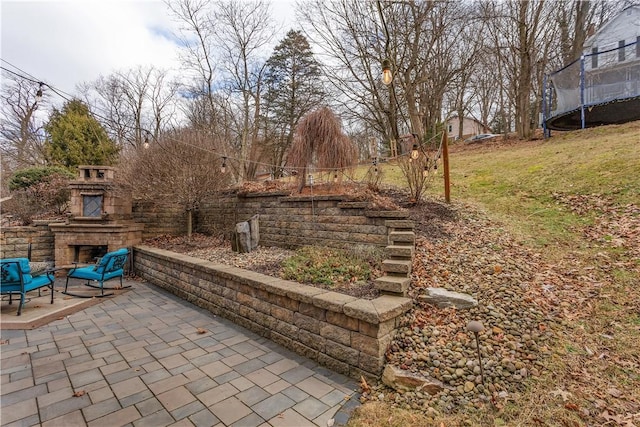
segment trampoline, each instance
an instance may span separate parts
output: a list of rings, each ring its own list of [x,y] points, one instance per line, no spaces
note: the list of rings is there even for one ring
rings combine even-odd
[[[635,42],[618,48],[596,53],[584,55],[579,59],[544,78],[543,114],[543,126],[547,135],[549,130],[566,131],[611,124],[619,124],[640,119],[640,46]]]

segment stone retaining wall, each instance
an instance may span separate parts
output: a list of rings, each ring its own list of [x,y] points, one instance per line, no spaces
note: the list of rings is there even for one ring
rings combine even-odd
[[[142,238],[144,240],[163,235],[185,235],[187,230],[187,216],[183,207],[176,203],[151,201],[133,200],[132,211],[133,218],[136,223],[144,224]]]
[[[165,289],[177,296],[228,319],[331,369],[354,378],[378,378],[384,366],[386,349],[393,337],[402,317],[411,308],[412,302],[409,298],[385,295],[373,300],[366,300],[241,269],[141,245],[134,247],[134,272],[147,281]]]
[[[386,220],[408,219],[408,213],[403,211],[383,211],[370,209],[368,202],[355,201],[347,196],[291,196],[281,191],[271,193],[249,194],[226,193],[209,202],[203,204],[198,212],[196,231],[211,234],[224,230],[231,231],[237,222],[246,221],[254,215],[259,214],[260,245],[293,248],[305,245],[318,245],[342,248],[352,248],[357,245],[385,247],[389,244]]]
[[[32,246],[31,259],[38,262],[54,260],[55,241],[53,232],[49,229],[49,222],[41,222],[37,221],[32,225],[28,226],[8,227],[3,227],[0,236],[0,258],[28,257],[28,252],[29,242]]]

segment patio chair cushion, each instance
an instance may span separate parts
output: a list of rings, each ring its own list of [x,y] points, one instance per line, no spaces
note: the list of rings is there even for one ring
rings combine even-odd
[[[28,258],[10,258],[6,259],[0,259],[0,294],[20,294],[20,303],[18,308],[17,315],[21,314],[22,307],[26,299],[26,293],[43,287],[49,287],[51,291],[51,303],[53,303],[54,285],[55,278],[50,271],[45,271],[45,273],[36,277],[32,277]],[[11,297],[8,302],[11,303]]]
[[[17,282],[19,287],[20,277],[21,272],[25,283],[31,280],[29,260],[26,258],[7,258],[0,260],[2,262],[1,277],[3,286],[12,282]]]
[[[128,252],[127,248],[122,248],[104,255],[96,265],[92,266],[77,268],[69,272],[68,276],[74,278],[102,281],[108,280],[112,278],[122,276],[124,273],[124,266],[127,260]]]
[[[29,262],[30,269],[30,273],[33,277],[41,275],[49,270],[54,268],[54,262],[50,261],[47,261],[43,262]]]

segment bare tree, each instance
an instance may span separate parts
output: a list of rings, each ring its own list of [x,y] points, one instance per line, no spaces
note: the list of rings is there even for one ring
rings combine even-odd
[[[249,154],[259,152],[254,145],[258,143],[259,131],[258,126],[261,108],[261,96],[266,62],[262,55],[262,50],[272,39],[275,33],[275,29],[272,23],[269,3],[262,0],[250,1],[232,1],[218,1],[215,12],[216,30],[223,59],[223,65],[230,78],[230,88],[232,92],[240,95],[241,128],[240,149],[240,158],[242,175],[241,180],[254,178],[257,163],[246,161],[250,159]]]
[[[158,139],[149,144],[148,148],[137,148],[127,152],[121,162],[120,179],[138,196],[150,200],[167,199],[176,201],[183,206],[187,217],[187,233],[190,237],[193,227],[193,213],[199,206],[202,200],[228,185],[230,181],[229,174],[221,171],[223,159],[216,151],[219,143],[200,132],[192,130],[178,130],[165,133]]]
[[[557,27],[553,18],[554,4],[543,0],[526,0],[522,1],[499,2],[495,1],[482,3],[483,12],[488,24],[487,28],[493,44],[493,54],[498,68],[501,104],[499,110],[503,127],[507,119],[506,110],[513,106],[515,129],[520,138],[528,139],[532,137],[536,124],[541,95],[539,89],[542,85],[542,79],[549,60],[552,45],[558,41]]]
[[[0,123],[0,150],[2,154],[3,170],[7,167],[11,170],[45,164],[44,149],[43,121],[37,117],[37,110],[46,104],[47,90],[43,91],[43,99],[37,102],[36,95],[41,86],[37,84],[12,74],[3,72],[2,79],[2,102],[1,109],[2,119]]]
[[[222,149],[239,159],[238,180],[251,179],[255,174],[261,151],[257,144],[264,139],[259,132],[260,105],[265,65],[265,60],[262,56],[265,47],[271,40],[275,33],[270,16],[269,4],[264,1],[237,1],[181,0],[177,3],[169,2],[169,7],[184,25],[182,30],[184,50],[183,57],[187,68],[195,73],[197,80],[191,85],[194,96],[205,96],[209,104],[207,109],[199,108],[199,112],[214,115],[213,120],[219,121],[222,116],[233,129],[224,142],[226,146]],[[216,104],[222,98],[224,105]]]
[[[122,146],[126,144],[135,147],[140,147],[151,137],[157,138],[161,132],[171,127],[176,108],[177,85],[168,80],[168,71],[157,69],[153,67],[140,67],[114,73],[106,77],[101,76],[95,82],[81,85],[80,89],[84,94],[85,98],[96,110],[101,112],[102,122],[112,139]]]
[[[319,1],[305,2],[305,8],[300,12],[308,37],[317,43],[327,58],[327,78],[347,105],[351,116],[367,122],[369,126],[382,134],[391,145],[399,139],[401,133],[417,134],[422,141],[427,134],[433,133],[442,119],[443,101],[452,84],[472,62],[477,50],[470,42],[477,39],[468,28],[469,4],[456,2],[387,1],[367,2],[349,0]],[[383,59],[390,60],[394,75],[393,83],[386,87],[382,85],[379,78]]]

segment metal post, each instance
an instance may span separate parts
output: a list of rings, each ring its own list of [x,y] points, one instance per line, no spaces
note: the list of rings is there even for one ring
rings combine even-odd
[[[550,86],[548,89],[548,98],[547,103],[549,111],[550,113],[553,103],[553,92]],[[549,128],[548,133],[549,131],[549,136],[551,136],[551,131]]]
[[[585,130],[585,115],[584,94],[584,84],[585,66],[584,68],[585,55],[583,54],[580,59],[580,93],[581,115],[581,128]]]
[[[446,129],[444,129],[443,133],[442,154],[443,160],[444,186],[445,196],[445,200],[448,204],[451,202],[450,193],[450,179],[449,168],[448,145],[448,141]]]
[[[543,82],[542,105],[542,119],[543,135],[544,139],[547,139],[547,127],[546,123],[547,113],[547,95],[546,97],[547,89],[547,75],[545,74],[543,78]]]

